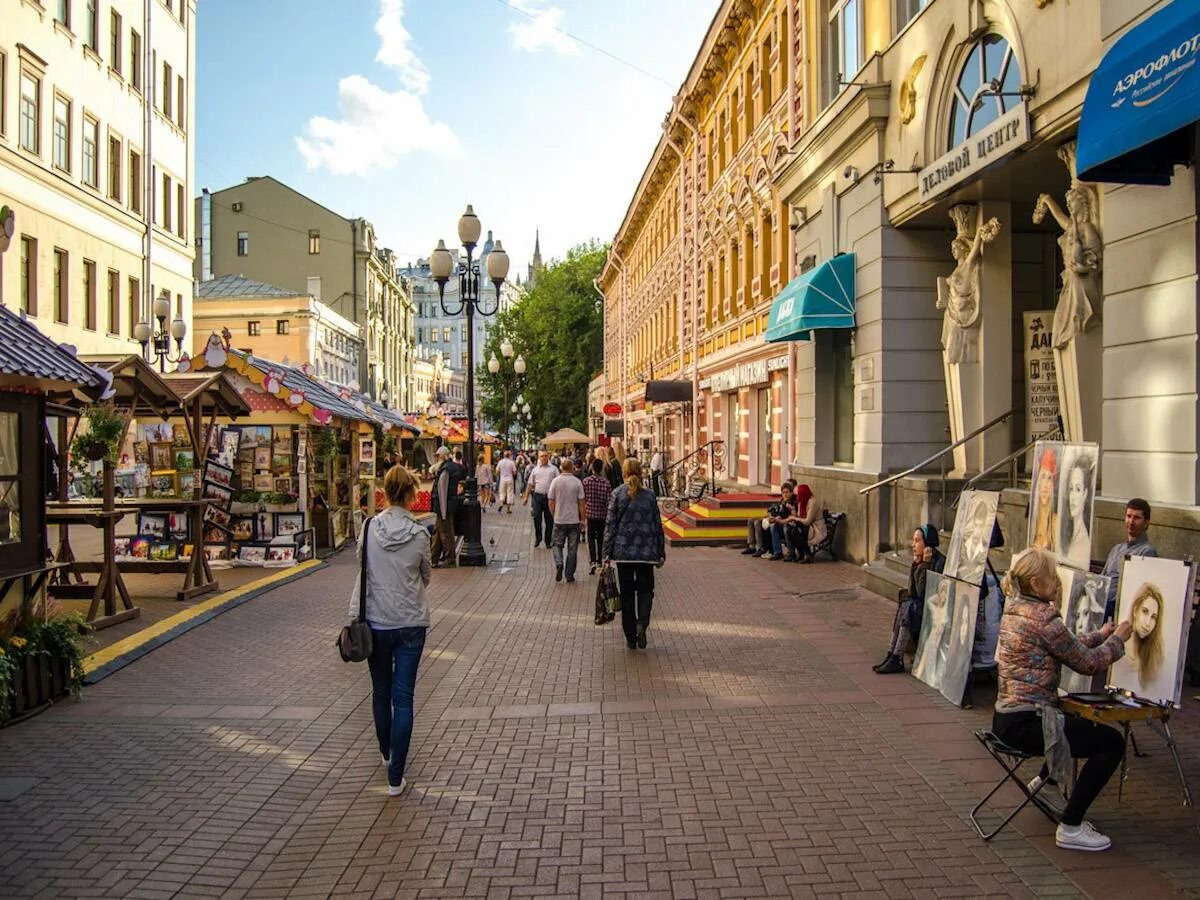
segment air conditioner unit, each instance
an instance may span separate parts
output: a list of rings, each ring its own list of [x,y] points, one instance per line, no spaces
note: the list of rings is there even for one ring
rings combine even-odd
[[[243,203],[239,201],[236,201],[231,204],[231,208],[233,212],[241,212],[243,208]]]

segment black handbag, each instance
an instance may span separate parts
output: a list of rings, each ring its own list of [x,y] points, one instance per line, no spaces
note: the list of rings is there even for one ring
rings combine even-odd
[[[604,625],[612,621],[615,617],[615,612],[619,607],[619,597],[611,565],[602,567],[596,590],[594,616],[594,624],[598,626]],[[617,600],[616,605],[612,602],[614,598]]]
[[[367,518],[363,524],[361,564],[359,592],[359,611],[357,620],[347,625],[343,626],[335,643],[344,662],[364,662],[371,654],[373,647],[373,636],[369,625],[366,620],[366,575],[367,571],[368,535],[371,519]]]

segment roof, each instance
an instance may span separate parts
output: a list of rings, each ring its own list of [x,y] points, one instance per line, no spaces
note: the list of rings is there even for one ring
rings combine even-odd
[[[273,297],[282,298],[308,296],[303,292],[277,286],[238,275],[223,275],[198,284],[195,294],[196,299],[209,299],[255,297]]]
[[[250,414],[250,409],[224,371],[194,373],[170,373],[164,376],[164,380],[174,393],[180,402],[186,409],[197,397],[201,398],[201,410],[204,417],[215,414],[233,418]]]
[[[142,356],[136,354],[87,355],[81,359],[98,369],[110,371],[113,376],[114,403],[118,408],[130,410],[133,416],[152,414],[164,419],[179,412],[179,402],[174,392]]]
[[[106,389],[106,379],[89,365],[77,358],[73,352],[58,344],[40,332],[34,323],[4,306],[0,306],[0,386],[34,388],[50,393],[81,389],[94,400]]]

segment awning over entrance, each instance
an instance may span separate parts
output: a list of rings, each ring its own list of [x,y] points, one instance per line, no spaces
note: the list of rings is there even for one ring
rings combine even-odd
[[[798,276],[785,286],[773,303],[765,336],[768,342],[778,342],[810,339],[810,330],[821,328],[853,328],[855,324],[855,254],[844,252]]]
[[[688,380],[651,380],[646,383],[645,392],[645,402],[689,402],[693,399],[692,382]]]
[[[1173,164],[1189,159],[1189,127],[1200,118],[1200,5],[1192,0],[1177,0],[1128,32],[1106,53],[1089,84],[1078,133],[1077,169],[1082,180],[1165,185],[1170,182]]]

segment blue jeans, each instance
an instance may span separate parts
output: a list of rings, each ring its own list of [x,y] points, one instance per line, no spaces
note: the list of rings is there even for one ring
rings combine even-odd
[[[556,567],[562,567],[566,578],[574,578],[577,562],[577,550],[580,538],[581,525],[577,524],[557,524],[553,526],[552,556]],[[564,542],[566,546],[565,559],[564,558]]]
[[[373,712],[377,738],[380,752],[389,759],[388,780],[390,785],[400,785],[403,776],[413,728],[413,702],[417,672],[426,637],[426,627],[418,626],[382,630],[372,628],[373,648],[368,661],[373,687]]]

